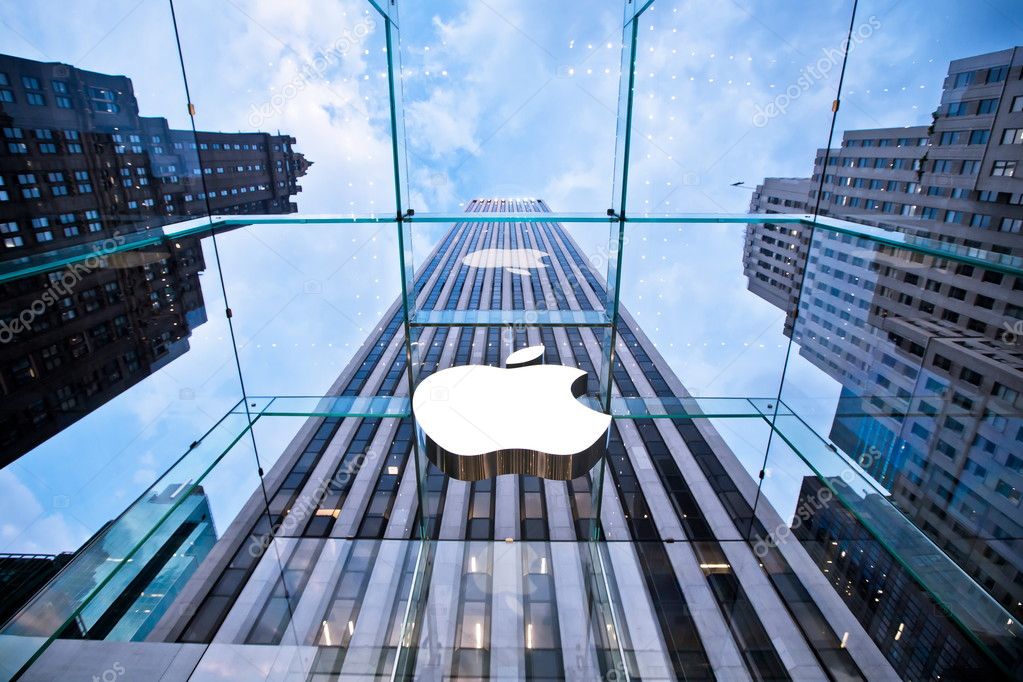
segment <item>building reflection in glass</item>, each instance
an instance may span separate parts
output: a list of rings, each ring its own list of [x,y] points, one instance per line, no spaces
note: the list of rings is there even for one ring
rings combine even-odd
[[[207,319],[199,276],[206,267],[199,238],[167,240],[160,246],[128,253],[108,253],[131,235],[185,219],[211,214],[273,214],[297,211],[291,197],[302,190],[297,181],[311,164],[291,147],[296,139],[283,134],[196,132],[171,129],[165,117],[141,117],[130,78],[90,72],[64,64],[39,62],[0,54],[0,264],[56,257],[71,248],[92,250],[98,257],[60,269],[0,284],[0,466],[9,463],[189,350],[189,333]]]
[[[1011,613],[1023,616],[1023,417],[1023,334],[1023,278],[1002,271],[880,245],[819,227],[766,223],[749,226],[743,254],[750,290],[787,312],[785,331],[799,346],[799,353],[843,386],[830,432],[831,440],[890,492],[890,500]],[[754,193],[749,210],[756,213],[812,213],[819,204],[819,213],[907,233],[910,241],[928,239],[986,252],[991,262],[1023,255],[1023,194],[1019,178],[1003,169],[1023,162],[1023,145],[1012,142],[1023,123],[1023,66],[1019,48],[953,61],[931,126],[846,131],[840,148],[818,151],[812,178],[767,178]]]

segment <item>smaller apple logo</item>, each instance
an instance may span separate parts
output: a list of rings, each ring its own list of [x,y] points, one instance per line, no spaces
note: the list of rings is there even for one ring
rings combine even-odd
[[[510,272],[526,277],[530,276],[530,269],[544,269],[547,265],[540,260],[550,254],[535,249],[523,248],[515,249],[486,249],[478,250],[468,254],[462,259],[462,263],[468,267],[485,268],[505,268]]]
[[[576,399],[585,393],[587,372],[578,368],[542,364],[543,345],[519,350],[509,355],[506,368],[477,365],[451,367],[433,374],[421,382],[413,395],[413,412],[426,437],[426,456],[442,471],[458,480],[475,481],[506,474],[532,475],[552,480],[570,480],[586,473],[605,453],[611,416],[591,409]]]

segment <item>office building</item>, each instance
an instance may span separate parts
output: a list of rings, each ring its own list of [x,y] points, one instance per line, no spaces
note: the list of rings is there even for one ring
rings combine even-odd
[[[0,264],[46,259],[80,248],[96,258],[48,273],[0,284],[0,466],[14,460],[187,351],[190,331],[207,319],[198,277],[206,267],[200,242],[195,238],[168,241],[150,249],[112,254],[126,239],[169,223],[210,214],[277,214],[297,211],[291,197],[302,190],[297,181],[311,164],[293,150],[294,138],[280,134],[199,132],[171,129],[165,118],[141,116],[130,78],[90,72],[72,66],[0,55],[0,126],[3,138],[0,153]]]
[[[1023,427],[1019,414],[1023,389],[1023,354],[1012,330],[1023,317],[1023,280],[990,267],[951,263],[937,255],[911,254],[823,228],[772,223],[749,226],[743,261],[751,290],[787,312],[786,334],[799,344],[799,353],[843,386],[830,439],[892,493],[892,500],[950,556],[1013,615],[1023,615],[1023,549],[1020,545]],[[1023,47],[952,61],[932,125],[845,132],[841,148],[818,152],[812,178],[801,180],[769,178],[754,192],[750,212],[812,213],[819,202],[820,214],[899,231],[916,244],[989,252],[993,260],[1023,256],[1023,183],[1013,170],[1023,159]],[[791,195],[806,191],[801,203]]]

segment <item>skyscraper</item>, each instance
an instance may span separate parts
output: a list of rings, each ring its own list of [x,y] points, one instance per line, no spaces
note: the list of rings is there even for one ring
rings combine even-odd
[[[812,233],[808,226],[768,223],[749,226],[743,262],[752,291],[787,312],[786,333],[801,346],[799,352],[844,387],[830,433],[833,443],[863,464],[866,471],[891,492],[893,501],[937,544],[1011,613],[1023,614],[1023,549],[1020,544],[1023,424],[1018,416],[1023,388],[1023,357],[1013,331],[1023,319],[1023,280],[990,267],[950,263],[939,256],[913,255],[822,228]],[[931,126],[846,131],[841,148],[818,151],[812,179],[767,178],[752,196],[750,212],[812,213],[819,202],[820,214],[873,225],[907,235],[907,239],[988,252],[993,263],[1023,255],[1023,185],[1012,169],[1023,159],[1023,47],[952,61]]]
[[[27,263],[57,258],[76,248],[96,255],[94,263],[0,284],[0,395],[0,465],[10,462],[187,351],[190,331],[207,319],[198,276],[206,268],[199,239],[184,238],[126,254],[111,254],[125,239],[183,219],[211,214],[271,214],[297,211],[290,197],[302,190],[297,181],[311,164],[291,148],[296,139],[280,134],[199,132],[171,129],[165,118],[140,116],[131,79],[0,54],[0,119],[4,148],[0,150],[0,263]]]
[[[542,679],[592,679],[629,672],[647,679],[734,677],[764,679],[892,679],[909,670],[901,646],[878,646],[865,614],[852,611],[798,539],[781,532],[791,524],[756,495],[756,481],[705,419],[617,419],[611,426],[603,488],[594,471],[568,482],[509,475],[472,483],[452,479],[429,466],[418,495],[411,419],[310,418],[271,469],[142,646],[153,666],[196,675],[286,671],[317,680],[344,675],[405,675],[418,678],[532,677]],[[416,275],[418,305],[423,312],[463,312],[462,323],[417,327],[412,336],[421,351],[423,374],[465,363],[499,365],[515,349],[542,343],[548,362],[581,367],[595,382],[603,330],[583,326],[472,326],[473,311],[554,309],[592,312],[601,304],[604,284],[581,249],[558,222],[475,222],[472,215],[500,211],[548,213],[543,201],[482,199],[469,203],[466,217],[444,236]],[[397,302],[330,388],[334,396],[404,395],[404,336]],[[613,379],[621,396],[686,396],[686,391],[628,312],[623,312]],[[926,652],[925,674],[950,676],[989,673],[989,663],[942,613],[927,620],[956,646]],[[111,642],[53,642],[28,674],[45,678]],[[523,248],[541,252],[540,260],[524,267]],[[602,543],[591,542],[597,510]],[[418,543],[421,523],[433,541]],[[492,248],[508,258],[485,255]]]

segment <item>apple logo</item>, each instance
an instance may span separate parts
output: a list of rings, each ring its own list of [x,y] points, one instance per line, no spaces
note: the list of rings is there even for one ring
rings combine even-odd
[[[472,252],[463,257],[462,263],[468,267],[485,268],[505,268],[510,272],[526,277],[530,276],[529,270],[547,268],[541,259],[549,255],[546,252],[527,248],[517,249],[483,249]]]
[[[591,409],[576,399],[585,393],[587,373],[581,369],[559,365],[542,364],[544,347],[540,345],[519,350],[509,355],[505,368],[477,365],[451,367],[432,374],[420,383],[413,396],[413,414],[425,436],[427,457],[443,472],[459,480],[476,481],[504,474],[531,475],[553,480],[570,480],[587,473],[605,452],[611,416]]]

